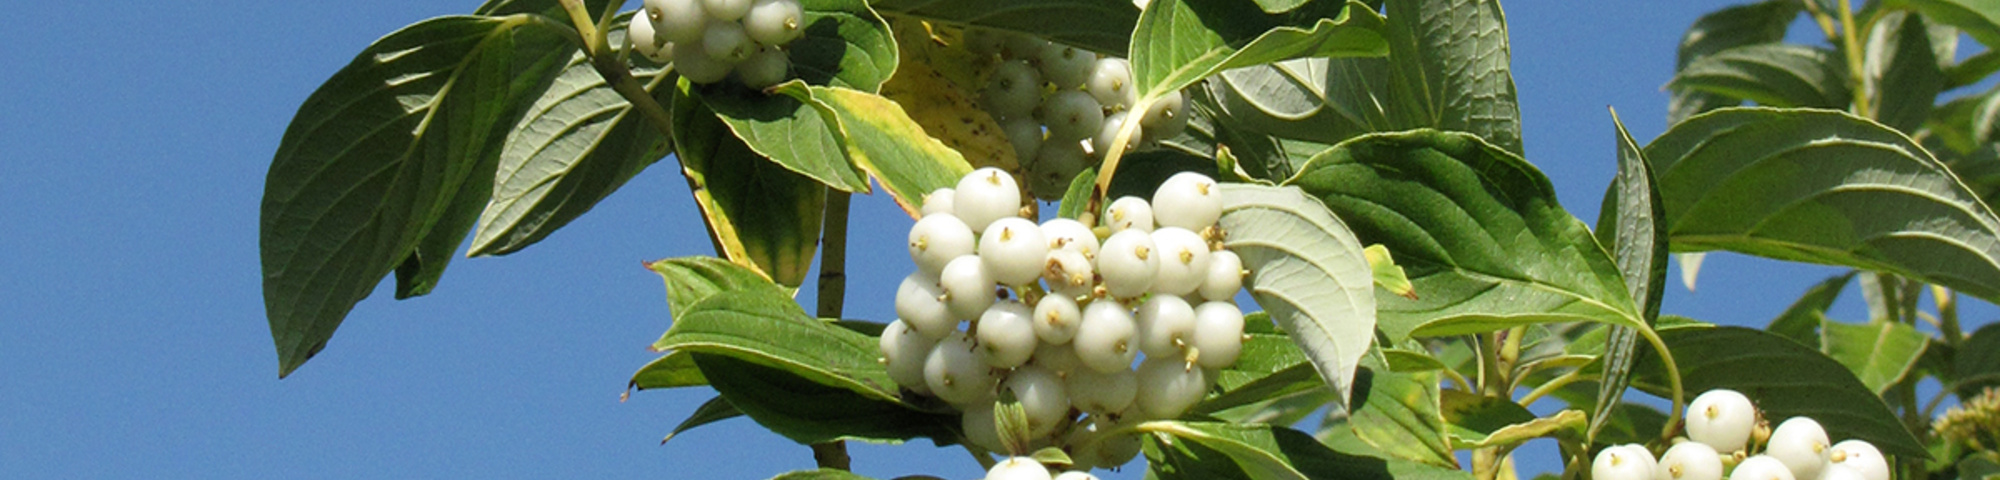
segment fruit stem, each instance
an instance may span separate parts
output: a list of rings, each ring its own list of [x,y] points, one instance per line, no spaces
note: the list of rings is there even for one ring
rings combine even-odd
[[[1851,77],[1850,83],[1854,85],[1853,92],[1853,110],[1856,115],[1869,118],[1874,118],[1873,108],[1870,104],[1870,95],[1868,91],[1873,82],[1869,82],[1864,64],[1859,35],[1850,2],[1843,0],[1839,2],[1838,17],[1841,27],[1841,38]]]
[[[1684,420],[1686,404],[1681,375],[1677,363],[1663,341],[1658,335],[1656,331],[1650,328],[1640,328],[1635,330],[1643,335],[1661,358],[1668,378],[1673,406],[1669,417],[1669,421],[1664,424],[1659,444],[1664,445],[1671,444],[1673,434]]]
[[[1956,302],[1957,296],[1955,291],[1945,287],[1933,285],[1931,291],[1937,306],[1939,323],[1938,327],[1940,332],[1947,344],[1956,347],[1963,341],[1963,334],[1960,328],[1958,311]]]
[[[850,193],[828,189],[822,227],[820,271],[817,287],[817,317],[825,319],[841,319],[844,305],[846,244],[851,197]],[[850,460],[844,441],[835,440],[829,442],[813,444],[814,457],[819,467],[849,470]]]
[[[1086,212],[1096,213],[1100,210],[1107,195],[1109,186],[1115,175],[1120,161],[1132,136],[1138,132],[1142,122],[1135,119],[1122,122],[1112,145],[1106,151],[1098,172],[1096,188],[1087,202]],[[1145,112],[1157,99],[1153,97],[1146,97],[1136,101],[1130,112]]]
[[[588,11],[582,0],[561,0],[560,3],[582,38],[584,50],[592,57],[602,56],[609,51],[604,28],[600,29]]]

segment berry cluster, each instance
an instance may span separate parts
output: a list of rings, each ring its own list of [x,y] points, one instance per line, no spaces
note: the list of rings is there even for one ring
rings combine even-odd
[[[1068,471],[1057,474],[1051,474],[1043,465],[1028,457],[1010,457],[995,464],[988,472],[983,480],[1099,480],[1086,471]]]
[[[901,283],[895,300],[898,319],[886,328],[879,343],[890,377],[908,391],[937,398],[963,411],[966,436],[974,444],[1001,451],[992,413],[996,400],[1009,393],[1025,411],[1029,436],[1043,443],[1072,446],[1079,465],[1119,466],[1138,452],[1138,439],[1104,439],[1094,433],[1114,431],[1121,421],[1178,417],[1202,399],[1217,369],[1232,365],[1243,348],[1244,315],[1234,301],[1244,279],[1241,259],[1219,246],[1220,189],[1210,177],[1184,172],[1165,180],[1149,202],[1135,197],[1120,198],[1106,211],[1106,228],[1094,229],[1078,221],[1058,218],[1039,224],[1021,216],[1022,196],[1015,178],[996,168],[982,168],[963,178],[954,189],[941,189],[925,198],[922,217],[909,231],[909,252],[918,269]],[[1091,417],[1077,421],[1078,411]]]
[[[1819,422],[1803,416],[1786,419],[1772,431],[1749,399],[1739,392],[1723,389],[1706,391],[1690,403],[1686,419],[1687,441],[1678,441],[1656,460],[1651,451],[1636,443],[1604,448],[1593,460],[1592,475],[1594,480],[1722,480],[1728,466],[1728,480],[1890,480],[1887,459],[1870,443],[1856,438],[1833,444]]]
[[[1026,171],[1031,194],[1045,200],[1057,200],[1077,173],[1099,162],[1115,141],[1116,134],[1128,118],[1137,118],[1142,128],[1128,140],[1128,151],[1143,144],[1145,139],[1164,139],[1177,136],[1187,127],[1186,104],[1180,92],[1170,94],[1136,116],[1129,113],[1137,101],[1129,62],[1031,36],[971,28],[965,34],[967,48],[974,54],[999,58],[981,93],[981,105],[998,121]]]
[[[706,84],[722,80],[734,72],[740,82],[751,88],[763,88],[782,82],[789,77],[790,61],[782,48],[803,34],[804,12],[799,0],[645,0],[643,14],[633,16],[628,31],[633,50],[656,62],[673,64],[674,70],[691,82]]]

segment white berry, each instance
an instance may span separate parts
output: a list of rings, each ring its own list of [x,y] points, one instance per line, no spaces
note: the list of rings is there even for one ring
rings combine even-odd
[[[1137,229],[1130,229],[1116,233],[1106,239],[1097,258],[1098,272],[1109,295],[1118,298],[1131,298],[1143,294],[1152,286],[1160,269],[1161,259],[1151,236],[1145,232]]]
[[[1048,256],[1048,243],[1039,226],[1033,221],[1019,217],[1003,217],[989,225],[979,239],[978,254],[985,264],[986,269],[997,282],[1010,286],[1018,286],[1030,283],[1041,276]]]
[[[804,11],[798,0],[756,0],[742,19],[746,33],[754,40],[765,45],[776,46],[785,45],[800,37],[804,32]]]
[[[1237,292],[1242,290],[1243,268],[1240,256],[1228,250],[1211,251],[1208,270],[1198,291],[1200,298],[1213,301],[1233,301]]]
[[[789,78],[789,57],[785,52],[774,47],[761,47],[757,52],[735,67],[735,71],[740,81],[747,87],[761,90],[781,83]]]
[[[1129,366],[1109,373],[1102,373],[1086,368],[1070,372],[1065,380],[1071,402],[1077,409],[1094,414],[1111,414],[1124,411],[1130,407],[1137,396],[1138,390],[1138,382],[1136,374]]]
[[[1052,476],[1044,466],[1029,457],[1010,457],[994,465],[987,473],[984,480],[1052,480]]]
[[[1857,439],[1851,439],[1834,444],[1829,459],[1832,465],[1844,466],[1858,472],[1866,480],[1889,480],[1890,474],[1888,462],[1878,449],[1868,442]]]
[[[1042,117],[1048,128],[1048,137],[1049,141],[1073,142],[1091,137],[1101,131],[1105,116],[1099,103],[1085,92],[1073,90],[1058,91],[1046,97],[1041,104]]]
[[[1036,197],[1047,200],[1059,200],[1065,194],[1077,175],[1089,166],[1089,155],[1080,142],[1069,141],[1047,143],[1041,148],[1030,167],[1030,188]]]
[[[1154,209],[1156,223],[1161,226],[1178,227],[1198,232],[1215,224],[1220,217],[1222,205],[1220,195],[1220,185],[1205,175],[1193,172],[1182,172],[1171,176],[1158,187],[1150,202]]]
[[[1816,479],[1828,461],[1831,443],[1824,429],[1815,421],[1809,417],[1800,416],[1790,418],[1781,423],[1772,432],[1765,449],[1764,453],[1782,462],[1797,478]]]
[[[1178,136],[1184,131],[1187,124],[1187,118],[1185,102],[1181,92],[1176,91],[1163,96],[1151,104],[1141,122],[1142,127],[1145,131],[1148,138],[1163,139]]]
[[[982,105],[993,115],[1002,119],[1024,118],[1031,116],[1032,112],[1041,101],[1041,79],[1037,70],[1024,60],[1014,60],[1001,63],[990,75],[987,84],[981,94]]]
[[[1049,242],[1052,250],[1064,249],[1077,251],[1089,256],[1094,256],[1099,249],[1100,243],[1090,227],[1076,220],[1064,218],[1055,218],[1041,223],[1042,231]]]
[[[717,21],[706,27],[701,42],[705,54],[721,62],[732,65],[738,64],[748,59],[758,51],[758,45],[748,37],[740,23]]]
[[[989,224],[1002,218],[1019,216],[1022,201],[1018,185],[1012,176],[1003,170],[992,167],[982,167],[960,179],[955,188],[953,205],[957,214],[976,234],[984,231]]]
[[[1155,294],[1139,306],[1135,316],[1141,352],[1150,357],[1183,358],[1186,347],[1191,345],[1195,324],[1194,308],[1179,296],[1168,294]]]
[[[1072,341],[1078,356],[1086,367],[1101,373],[1109,373],[1127,369],[1138,352],[1136,324],[1131,312],[1115,302],[1107,300],[1097,300],[1083,308],[1083,319]]]
[[[1723,467],[1720,455],[1711,447],[1703,443],[1691,441],[1686,441],[1673,445],[1659,458],[1654,475],[1655,480],[1722,480]]]
[[[1054,480],[1100,480],[1096,476],[1084,471],[1071,470],[1054,476]]]
[[[936,342],[911,329],[906,322],[899,320],[890,323],[884,330],[878,341],[879,347],[890,379],[899,385],[917,392],[928,394],[930,391],[924,376],[924,370],[927,359]]]
[[[1202,285],[1209,273],[1210,251],[1206,242],[1199,234],[1181,227],[1164,226],[1153,231],[1151,235],[1160,258],[1157,276],[1149,291],[1173,295],[1191,295]]]
[[[1748,398],[1736,391],[1725,389],[1715,389],[1703,393],[1694,399],[1688,406],[1686,422],[1687,433],[1691,439],[1710,445],[1720,452],[1732,452],[1743,450],[1756,422],[1757,413],[1754,406]]]
[[[947,213],[925,215],[911,227],[908,236],[908,248],[910,256],[920,271],[938,275],[950,261],[960,257],[974,254],[977,241],[969,226],[954,215]]]
[[[990,275],[986,272],[983,263],[977,255],[964,255],[950,261],[940,273],[939,282],[945,293],[945,303],[952,317],[958,320],[969,320],[977,318],[996,301],[996,284]]]
[[[1141,412],[1149,418],[1158,419],[1176,419],[1200,401],[1206,392],[1207,384],[1205,371],[1179,358],[1167,357],[1148,357],[1137,369],[1139,388],[1148,394],[1136,396],[1135,403]]]
[[[998,378],[993,371],[980,357],[975,341],[963,332],[954,332],[937,343],[926,360],[924,374],[926,384],[936,397],[954,405],[964,406],[993,399],[993,390]]]
[[[1065,392],[1064,380],[1053,371],[1034,365],[1026,365],[1012,371],[1000,387],[1005,391],[1011,391],[1026,414],[1030,437],[1041,437],[1049,435],[1067,419],[1071,406],[1070,396]]]
[[[1033,311],[1024,304],[1011,299],[994,303],[980,316],[976,329],[976,337],[980,346],[983,360],[992,367],[1005,369],[1023,365],[1033,353],[1037,340],[1032,318]]]
[[[1101,129],[1092,139],[1093,152],[1100,157],[1106,157],[1116,143],[1116,139],[1125,122],[1130,118],[1129,113],[1121,111],[1105,116]],[[1138,148],[1146,137],[1142,131],[1135,130],[1127,139],[1124,152],[1129,153]]]
[[[1828,464],[1822,471],[1817,480],[1868,480],[1866,476],[1854,468],[1843,464]]]
[[[1131,107],[1136,98],[1136,93],[1132,85],[1132,73],[1128,61],[1122,58],[1108,57],[1097,61],[1086,83],[1086,90],[1101,104],[1115,109]]]
[[[895,305],[898,318],[909,325],[911,329],[926,338],[934,341],[942,338],[956,329],[959,320],[951,314],[943,298],[945,293],[936,276],[920,271],[907,276],[899,286]]]
[[[1635,444],[1629,444],[1608,447],[1598,453],[1592,463],[1592,480],[1650,480],[1654,472],[1655,462],[1651,454],[1642,446]]]
[[[1005,446],[1000,437],[996,422],[994,411],[996,404],[990,401],[966,405],[961,416],[961,429],[966,441],[972,445],[992,451],[1005,451]]]
[[[650,15],[641,13],[632,16],[627,30],[628,40],[631,44],[633,51],[656,62],[665,63],[672,59],[667,54],[672,52],[664,48],[665,43],[656,35],[654,23]]]
[[[1033,327],[1037,337],[1045,344],[1066,344],[1073,339],[1082,320],[1081,309],[1071,297],[1060,295],[1048,295],[1038,300],[1033,313]]]
[[[1029,163],[1037,158],[1040,149],[1044,142],[1044,134],[1042,125],[1032,117],[1026,116],[1017,116],[1000,122],[1002,132],[1014,149],[1017,160],[1022,163]]]
[[[1197,364],[1205,368],[1223,368],[1234,364],[1242,352],[1245,321],[1243,313],[1235,303],[1227,301],[1209,301],[1194,307],[1194,324],[1192,344],[1199,352]]]
[[[648,15],[653,17],[657,34],[666,41],[678,44],[698,43],[703,36],[709,20],[700,0],[646,0],[644,4]],[[676,58],[680,57],[680,52],[676,52]]]
[[[752,2],[748,0],[702,0],[704,10],[713,20],[728,21],[735,21],[741,19],[750,10]]]
[[[1097,62],[1096,54],[1088,51],[1056,43],[1051,43],[1041,50],[1038,59],[1044,77],[1057,88],[1067,90],[1083,86],[1088,79]]]
[[[701,84],[715,83],[727,77],[733,69],[733,65],[706,54],[701,39],[685,42],[676,41],[672,44],[673,70],[692,83]]]
[[[1116,233],[1126,230],[1137,230],[1150,233],[1154,228],[1154,212],[1149,202],[1142,198],[1129,196],[1116,199],[1106,208],[1106,224],[1112,233]]]
[[[1796,480],[1795,476],[1786,468],[1784,464],[1776,459],[1766,455],[1757,455],[1745,459],[1735,467],[1728,478],[1732,480]]]
[[[1094,287],[1095,267],[1086,255],[1072,250],[1055,250],[1048,253],[1041,276],[1054,296],[1083,297],[1091,295]]]
[[[928,216],[939,213],[954,214],[953,202],[955,194],[955,189],[948,187],[942,187],[924,195],[920,212],[921,216]]]
[[[1073,372],[1084,370],[1081,360],[1077,355],[1072,345],[1068,344],[1053,344],[1044,342],[1039,344],[1030,359],[1029,363],[1046,368],[1061,375],[1069,375]]]

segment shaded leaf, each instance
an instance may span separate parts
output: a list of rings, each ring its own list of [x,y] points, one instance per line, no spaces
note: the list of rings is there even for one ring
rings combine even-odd
[[[1391,459],[1387,460],[1332,450],[1302,432],[1282,427],[1199,422],[1156,421],[1139,425],[1139,429],[1156,435],[1146,448],[1152,474],[1167,480],[1190,478],[1296,479],[1321,478],[1435,480],[1470,480],[1470,474],[1459,470]]]
[[[1561,436],[1582,437],[1589,418],[1580,410],[1564,410],[1547,417],[1538,417],[1524,407],[1506,399],[1446,390],[1441,398],[1441,408],[1454,449],[1467,449],[1516,445],[1531,439],[1547,436]]]
[[[783,168],[752,151],[744,142],[728,132],[724,123],[709,112],[704,104],[682,94],[674,101],[676,152],[697,204],[701,209],[718,253],[734,263],[752,267],[786,288],[800,285],[816,251],[827,189],[823,184]]]
[[[1773,334],[1790,339],[1801,344],[1810,345],[1819,343],[1818,327],[1824,319],[1824,314],[1831,306],[1854,276],[1854,271],[1846,274],[1830,277],[1813,286],[1768,325],[1765,329]]]
[[[1695,61],[1721,51],[1740,46],[1778,42],[1783,40],[1789,24],[1802,11],[1800,2],[1789,0],[1767,0],[1760,2],[1730,6],[1704,14],[1683,34],[1676,58],[1676,72],[1682,70]],[[1695,114],[1717,108],[1740,105],[1742,99],[1682,88],[1669,88],[1672,97],[1669,103],[1668,125],[1674,124]]]
[[[1893,0],[1887,3],[1893,6],[1914,8],[1928,18],[1934,21],[1959,28],[1982,44],[1989,46],[2000,45],[2000,4],[1982,0]]]
[[[1874,23],[1864,50],[1864,69],[1869,75],[1870,97],[1875,100],[1874,117],[1884,124],[1903,131],[1913,131],[1926,120],[1946,82],[1938,53],[1934,48],[1930,28],[1921,16],[1899,12],[1889,12]],[[1955,41],[1957,32],[1950,32],[1950,38]]]
[[[1690,396],[1715,388],[1729,388],[1755,399],[1767,418],[1812,417],[1825,427],[1830,438],[1857,438],[1869,441],[1886,453],[1925,457],[1924,447],[1902,425],[1897,416],[1844,366],[1816,350],[1760,330],[1737,327],[1685,327],[1659,330],[1659,335],[1678,362],[1686,394]],[[1644,347],[1642,357],[1635,366],[1633,385],[1657,396],[1671,395],[1664,386],[1665,374],[1656,354]]]
[[[1847,71],[1840,56],[1830,50],[1791,44],[1756,44],[1727,49],[1697,60],[1680,70],[1669,84],[1668,88],[1691,90],[1753,101],[1765,106],[1839,108],[1846,106],[1852,98],[1847,86]]]
[[[1395,343],[1413,334],[1441,336],[1493,331],[1517,325],[1586,320],[1644,328],[1618,270],[1582,222],[1560,208],[1548,179],[1525,161],[1466,133],[1415,131],[1358,137],[1316,157],[1290,181],[1343,215],[1359,238],[1393,250],[1422,298],[1414,301],[1382,294],[1377,297],[1381,330]]]
[[[831,386],[799,376],[790,371],[769,367],[728,356],[697,353],[694,360],[711,380],[713,387],[742,412],[769,430],[801,444],[808,444],[850,439],[883,442],[896,442],[918,437],[937,439],[955,439],[954,429],[959,425],[958,416],[919,412],[898,403],[860,394],[850,389]]]
[[[1223,183],[1223,214],[1218,224],[1226,232],[1225,247],[1237,253],[1250,273],[1244,285],[1311,362],[1323,380],[1339,392],[1343,404],[1352,395],[1354,370],[1370,345],[1375,324],[1375,301],[1372,276],[1359,243],[1345,225],[1321,204],[1295,188]]]
[[[1130,57],[1136,91],[1145,99],[1157,98],[1228,69],[1302,57],[1382,56],[1388,52],[1379,31],[1383,19],[1363,4],[1322,1],[1286,15],[1273,15],[1242,4],[1241,0],[1160,0],[1142,12],[1132,35]]]
[[[696,303],[677,319],[666,333],[655,345],[655,349],[730,356],[786,372],[816,383],[849,390],[871,399],[890,402],[897,401],[885,368],[878,363],[879,349],[876,339],[810,317],[787,296],[769,289],[719,291]],[[705,366],[702,371],[712,384],[720,381]]]
[[[1958,346],[1953,359],[1952,373],[1956,376],[1954,383],[1955,393],[1962,399],[1971,398],[1982,390],[2000,384],[2000,323],[1993,323],[1980,328],[1967,338]]]
[[[863,0],[801,0],[805,11],[804,35],[785,46],[792,62],[792,70],[796,77],[812,85],[840,86],[875,93],[892,75],[898,64],[898,51],[892,31],[887,23]]]
[[[692,353],[680,351],[667,353],[643,366],[636,372],[628,383],[628,388],[642,390],[660,388],[675,388],[691,386],[706,386],[708,382],[693,361]]]
[[[1402,459],[1445,467],[1457,466],[1447,434],[1447,425],[1440,411],[1438,382],[1436,373],[1399,373],[1379,371],[1373,373],[1367,392],[1365,403],[1352,411],[1347,421],[1355,435],[1381,452]]]
[[[723,397],[717,396],[705,402],[701,405],[660,441],[663,445],[679,434],[697,427],[729,419],[744,416]]]
[[[1991,300],[2000,298],[2000,219],[1944,165],[1902,134],[1884,126],[1839,112],[1758,108],[1732,108],[1701,115],[1674,126],[1645,149],[1654,166],[1670,226],[1671,247],[1678,251],[1728,250],[1786,260],[1848,266],[1908,276]]]
[[[1124,57],[1132,30],[1139,17],[1139,11],[1129,0],[1014,0],[1006,2],[945,2],[918,0],[880,0],[870,6],[890,16],[904,16],[1036,36],[1110,55]]]
[[[388,274],[397,271],[397,297],[404,298],[429,292],[483,206],[498,153],[495,145],[571,53],[554,27],[522,17],[439,17],[406,27],[375,41],[307,98],[282,138],[268,173],[261,207],[259,239],[267,314],[283,378],[321,350],[348,312]]]

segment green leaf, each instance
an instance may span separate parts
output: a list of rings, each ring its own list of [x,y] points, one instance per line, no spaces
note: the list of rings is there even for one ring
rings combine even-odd
[[[720,421],[743,416],[743,413],[738,410],[723,397],[717,396],[700,405],[689,417],[685,419],[660,441],[663,445],[679,434],[697,427]]]
[[[1443,362],[1426,353],[1395,348],[1386,348],[1382,350],[1386,362],[1391,371],[1402,373],[1411,373],[1443,370],[1447,367]]]
[[[1694,61],[1681,70],[1667,86],[1672,89],[1684,89],[1749,100],[1766,106],[1836,108],[1844,107],[1853,99],[1847,85],[1847,71],[1841,57],[1831,50],[1790,44],[1754,44],[1727,49]]]
[[[1080,217],[1088,207],[1088,199],[1095,191],[1095,186],[1097,175],[1096,167],[1088,167],[1077,175],[1073,180],[1059,204],[1057,216],[1061,218],[1076,219]]]
[[[732,85],[717,84],[696,89],[702,102],[707,104],[738,138],[754,152],[789,170],[841,191],[866,193],[870,190],[867,180],[851,162],[837,134],[838,127],[807,103],[791,96],[744,91]]]
[[[868,477],[857,474],[850,471],[831,468],[822,468],[814,470],[807,470],[788,472],[771,478],[771,480],[873,480]]]
[[[1605,197],[1596,232],[1599,243],[1611,250],[1631,297],[1640,308],[1641,318],[1649,324],[1658,315],[1664,291],[1668,254],[1666,217],[1661,205],[1660,194],[1653,181],[1653,172],[1639,145],[1631,136],[1613,109],[1612,114],[1616,134],[1618,171]],[[1605,424],[1627,388],[1638,332],[1628,327],[1612,326],[1608,333],[1603,359],[1605,366],[1599,382],[1599,395],[1589,422],[1590,438]]]
[[[558,18],[567,18],[560,0],[488,0],[474,11],[474,15],[497,16],[503,16],[517,14],[538,14]],[[601,13],[613,3],[607,0],[586,0],[585,4],[588,11],[595,13]]]
[[[931,137],[894,102],[875,94],[839,87],[812,87],[808,90],[804,84],[794,82],[780,86],[778,90],[802,101],[807,101],[827,117],[853,163],[876,178],[906,210],[914,215],[920,208],[923,196],[937,189],[955,186],[958,180],[973,169],[958,152]]]
[[[1903,275],[1991,300],[2000,299],[2000,219],[1943,164],[1899,132],[1867,120],[1832,111],[1735,108],[1700,115],[1673,127],[1646,148],[1646,157],[1653,162],[1670,227],[1671,246],[1677,251],[1728,250],[1786,260],[1848,266]]]
[[[1891,6],[1905,8],[1914,8],[1930,20],[1959,28],[1983,45],[1990,46],[2000,45],[2000,5],[1986,0],[1893,0],[1888,2]]]
[[[899,61],[895,39],[889,25],[864,0],[802,0],[805,11],[804,34],[785,47],[792,60],[792,72],[808,84],[837,86],[875,93],[892,75]]]
[[[1270,15],[1239,0],[1162,0],[1153,3],[1142,12],[1132,36],[1130,58],[1136,90],[1144,100],[1156,98],[1181,89],[1224,70],[1302,57],[1382,56],[1388,51],[1379,31],[1383,19],[1364,4],[1353,2],[1343,5],[1324,0],[1287,15]]]
[[[696,304],[718,293],[742,290],[756,290],[761,295],[790,296],[787,290],[774,284],[755,270],[715,257],[698,256],[665,259],[646,263],[647,268],[660,275],[665,283],[670,321],[677,322],[693,309]],[[657,343],[652,348],[657,351],[664,351],[669,348]]]
[[[1281,150],[1262,134],[1329,145],[1366,133],[1416,126],[1393,124],[1381,105],[1371,99],[1389,94],[1387,58],[1301,58],[1222,71],[1204,84],[1207,100],[1214,103],[1212,117],[1217,117],[1218,138],[1235,148],[1239,155],[1265,161],[1245,163],[1255,167],[1249,172],[1259,178],[1282,179],[1291,171],[1291,164],[1272,161],[1271,156],[1282,156]]]
[[[1388,249],[1381,245],[1377,244],[1368,246],[1364,250],[1364,256],[1370,265],[1375,285],[1384,289],[1397,296],[1413,300],[1419,298],[1403,267],[1396,265]]]
[[[1341,478],[1349,479],[1470,480],[1469,472],[1412,462],[1350,454],[1332,450],[1302,432],[1283,427],[1201,422],[1156,421],[1141,424],[1138,429],[1155,434],[1155,441],[1149,442],[1146,449],[1152,474],[1164,480],[1221,478],[1270,479]],[[1166,441],[1169,435],[1176,441]]]
[[[1219,370],[1215,375],[1214,393],[1195,407],[1195,413],[1211,413],[1324,386],[1304,353],[1282,332],[1277,329],[1266,312],[1255,312],[1245,315],[1244,342],[1236,363]]]
[[[673,351],[661,356],[650,362],[636,372],[628,383],[628,388],[642,390],[661,388],[675,388],[691,386],[705,386],[709,383],[694,364],[692,353],[681,351]]]
[[[959,424],[958,416],[920,412],[900,403],[800,376],[794,372],[724,355],[697,353],[693,358],[717,391],[742,412],[766,428],[800,444],[808,444],[850,439],[877,442],[897,442],[913,438],[952,439]]]
[[[1300,174],[1289,181],[1342,214],[1359,238],[1393,250],[1423,298],[1415,301],[1379,294],[1380,327],[1393,343],[1412,335],[1443,336],[1493,331],[1517,325],[1583,320],[1645,328],[1616,266],[1581,221],[1560,208],[1548,179],[1524,160],[1468,134],[1430,131],[1364,135],[1315,157]]]
[[[583,52],[575,52],[553,82],[508,135],[501,152],[490,201],[480,216],[468,255],[500,255],[518,251],[537,242],[584,213],[668,152],[672,140],[607,84]],[[669,76],[659,69],[639,68],[632,72],[662,106],[672,102],[672,87],[658,88]],[[623,45],[624,31],[612,31],[610,42]]]
[[[321,350],[348,312],[392,271],[398,271],[397,297],[417,296],[430,290],[482,208],[498,153],[496,144],[571,52],[554,26],[517,17],[440,17],[411,25],[377,40],[308,97],[282,137],[268,174],[261,207],[259,236],[266,308],[283,378]]]
[[[1712,389],[1729,388],[1756,400],[1766,418],[1780,419],[1804,415],[1820,421],[1831,438],[1859,438],[1870,442],[1886,453],[1924,458],[1926,450],[1882,401],[1843,365],[1813,349],[1760,330],[1737,327],[1690,327],[1659,330],[1660,336],[1678,363],[1686,394],[1690,396]],[[1635,369],[1633,384],[1649,393],[1665,397],[1670,394],[1664,386],[1665,374],[1656,354],[1649,349],[1645,350]]]
[[[1856,275],[1853,271],[1845,274],[1830,277],[1808,289],[1804,294],[1769,324],[1765,329],[1772,334],[1787,338],[1799,343],[1809,345],[1819,343],[1818,327],[1825,318],[1824,314]]]
[[[1881,394],[1904,378],[1914,366],[1925,350],[1931,337],[1906,324],[1891,322],[1878,322],[1862,325],[1825,320],[1821,327],[1820,347],[1822,352],[1844,365],[1872,391]]]
[[[1119,57],[1125,57],[1130,35],[1139,18],[1139,10],[1129,0],[1013,0],[1005,2],[966,1],[946,2],[923,0],[882,0],[870,4],[874,9],[892,17],[900,16],[1038,36],[1057,42]]]
[[[1342,405],[1352,395],[1354,370],[1373,339],[1376,311],[1372,273],[1352,232],[1321,203],[1293,188],[1237,184],[1223,184],[1223,215],[1217,225],[1227,233],[1224,245],[1238,255],[1251,273],[1243,284],[1306,355],[1325,382],[1339,392]]]
[[[1370,376],[1365,403],[1353,409],[1347,421],[1356,436],[1385,454],[1407,460],[1445,467],[1457,466],[1447,434],[1447,426],[1440,410],[1440,394],[1436,373],[1402,373],[1376,371]]]
[[[1944,71],[1947,81],[1945,85],[1946,91],[1974,84],[2000,70],[2000,50],[1988,50],[1973,55],[1961,62],[1946,67]]]
[[[1469,132],[1516,155],[1523,155],[1519,111],[1510,66],[1511,56],[1505,17],[1498,0],[1426,0],[1419,2],[1392,2],[1388,4],[1388,28],[1392,31],[1391,54],[1402,74],[1399,81],[1422,86],[1433,119],[1422,125],[1445,130]]]
[[[752,266],[781,285],[794,288],[801,284],[817,248],[827,188],[819,182],[786,169],[755,153],[742,141],[727,131],[724,123],[708,111],[706,105],[681,92],[673,103],[677,154],[691,190],[709,228],[717,253],[740,265]],[[816,112],[807,114],[818,119]]]
[[[1952,372],[1956,377],[1950,386],[1961,399],[1969,399],[1978,394],[1982,389],[2000,384],[2000,323],[1991,323],[1980,328],[1962,342],[1956,350],[1953,362]]]
[[[1869,84],[1872,88],[1871,96],[1876,102],[1874,117],[1886,125],[1904,131],[1914,131],[1927,118],[1946,82],[1938,51],[1934,49],[1932,30],[1922,16],[1898,12],[1889,12],[1875,22],[1868,35],[1864,58],[1864,70],[1874,77]],[[1956,41],[1956,32],[1946,28],[1950,41]]]
[[[876,339],[809,317],[790,297],[771,289],[736,289],[717,292],[691,306],[655,345],[655,349],[731,356],[796,375],[816,383],[846,389],[871,399],[890,402],[897,401],[885,368],[878,363],[879,349]],[[703,372],[712,384],[720,381],[704,367]]]
[[[1504,398],[1491,397],[1455,391],[1445,391],[1441,398],[1441,412],[1448,426],[1448,430],[1454,449],[1469,449],[1496,446],[1513,446],[1534,438],[1562,435],[1581,437],[1587,424],[1587,416],[1580,410],[1564,410],[1547,417],[1538,417],[1524,407]]]
[[[1740,46],[1779,42],[1783,40],[1789,24],[1801,12],[1801,3],[1793,0],[1767,0],[1760,2],[1726,7],[1703,15],[1684,33],[1677,55],[1676,72],[1682,70],[1695,61],[1721,51]],[[1696,114],[1716,108],[1740,105],[1742,99],[1682,88],[1670,88],[1672,97],[1669,104],[1668,124],[1674,124]]]
[[[1011,390],[1002,389],[1000,393],[1001,397],[995,404],[992,413],[997,434],[1006,451],[1000,452],[1008,456],[1020,455],[1027,452],[1031,439],[1029,422],[1023,406],[1014,398]]]
[[[1065,452],[1060,448],[1052,446],[1039,449],[1028,456],[1039,463],[1046,465],[1058,464],[1063,465],[1071,465],[1075,463],[1073,459]]]

